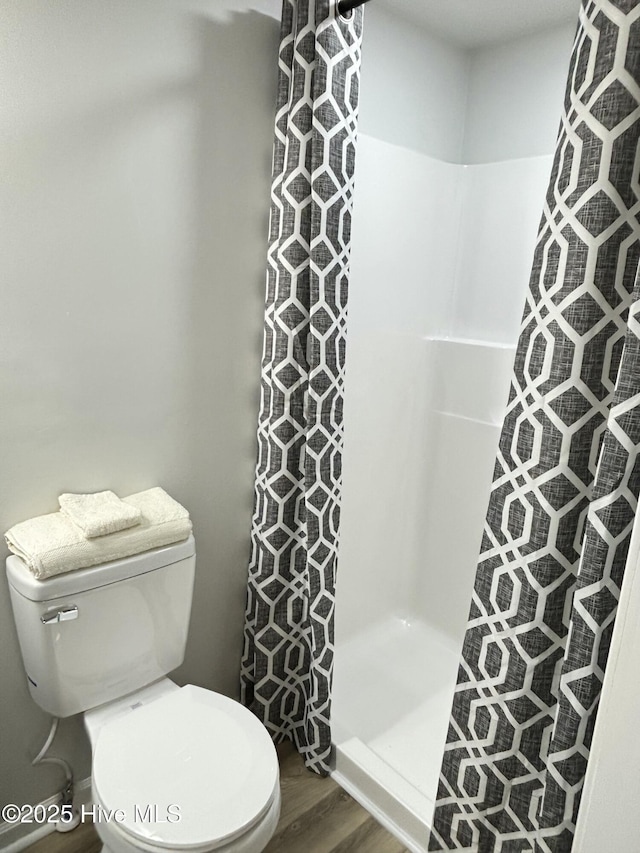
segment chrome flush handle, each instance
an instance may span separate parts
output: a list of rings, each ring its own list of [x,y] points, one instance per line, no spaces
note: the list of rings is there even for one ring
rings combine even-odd
[[[71,606],[47,612],[41,616],[41,622],[46,625],[51,624],[56,624],[60,622],[73,620],[78,618],[78,606]]]

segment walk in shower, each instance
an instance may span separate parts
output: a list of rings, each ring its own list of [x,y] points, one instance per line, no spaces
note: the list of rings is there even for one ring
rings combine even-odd
[[[519,37],[517,41],[459,51],[469,87],[460,121],[465,139],[457,158],[432,155],[367,132],[367,54],[363,53],[362,102],[353,233],[345,419],[344,486],[336,622],[336,652],[332,719],[337,779],[417,853],[425,851],[502,418],[538,226],[552,163],[555,130],[530,154],[517,137],[518,111],[532,106],[531,122],[557,126],[571,45],[573,24],[566,22],[549,31]],[[519,75],[522,101],[511,104],[514,112],[496,122],[495,133],[516,127],[512,137],[481,153],[479,121],[488,126],[491,100],[509,109],[504,90],[513,74]],[[367,38],[382,27],[383,11],[370,5]],[[506,83],[492,92],[478,88],[501,74]],[[536,62],[546,68],[544,80],[535,75]],[[425,32],[425,49],[438,40]]]

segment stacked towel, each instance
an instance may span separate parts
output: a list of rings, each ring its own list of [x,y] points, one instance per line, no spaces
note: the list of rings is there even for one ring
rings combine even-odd
[[[186,539],[191,534],[192,526],[188,512],[161,488],[157,487],[124,498],[123,502],[140,513],[140,522],[129,528],[94,538],[87,538],[68,516],[60,512],[40,516],[13,526],[5,535],[8,548],[23,560],[36,578],[41,579],[81,568],[85,568],[129,556]]]
[[[113,533],[140,524],[142,517],[140,510],[122,500],[113,491],[104,491],[94,494],[62,494],[59,498],[60,511],[70,519],[82,532],[86,538],[93,538]]]

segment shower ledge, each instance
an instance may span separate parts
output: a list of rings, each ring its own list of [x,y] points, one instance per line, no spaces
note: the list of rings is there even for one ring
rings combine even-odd
[[[330,774],[340,786],[373,815],[375,819],[399,839],[411,853],[426,853],[430,829],[428,821],[433,812],[434,804],[432,799],[418,790],[359,739],[354,737],[335,745],[335,767]]]

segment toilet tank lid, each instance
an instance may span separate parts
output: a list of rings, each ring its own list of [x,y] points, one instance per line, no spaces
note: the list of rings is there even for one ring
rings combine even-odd
[[[192,557],[195,553],[195,540],[191,534],[188,539],[166,546],[121,559],[83,569],[79,569],[42,580],[37,580],[22,560],[13,554],[6,559],[6,571],[9,584],[23,596],[33,601],[45,601],[64,597],[93,589],[155,570]]]

